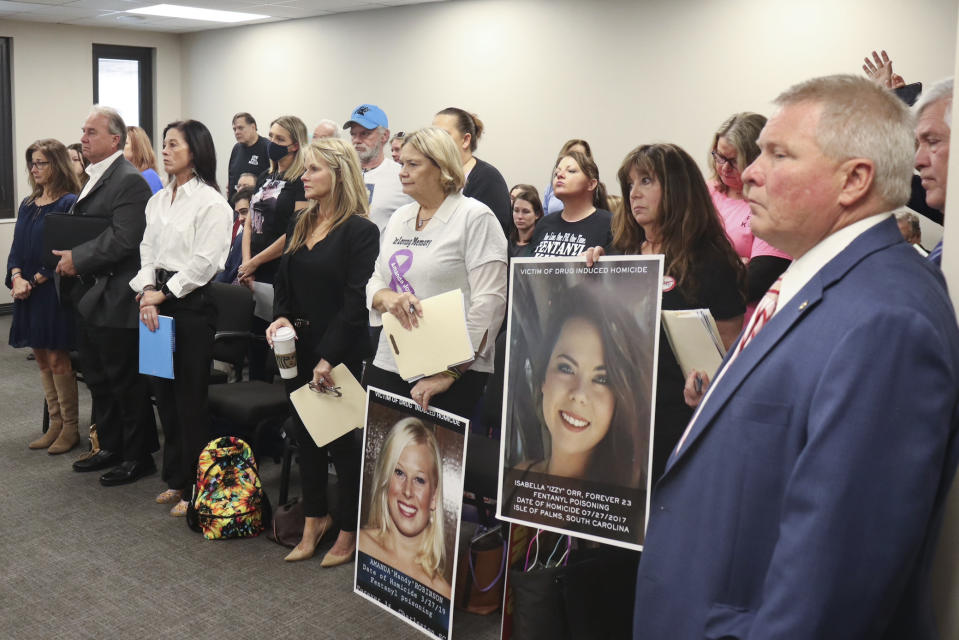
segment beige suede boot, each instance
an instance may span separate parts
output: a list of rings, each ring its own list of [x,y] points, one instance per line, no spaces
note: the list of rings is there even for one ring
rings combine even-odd
[[[49,420],[48,430],[37,439],[29,443],[29,449],[46,449],[57,439],[61,432],[62,426],[61,410],[58,399],[58,395],[53,376],[52,371],[48,370],[41,370],[41,381],[48,408]]]
[[[78,424],[78,388],[75,373],[65,374],[55,374],[53,378],[59,400],[62,423],[62,428],[59,435],[53,444],[49,446],[48,453],[52,455],[60,454],[70,451],[79,443]]]

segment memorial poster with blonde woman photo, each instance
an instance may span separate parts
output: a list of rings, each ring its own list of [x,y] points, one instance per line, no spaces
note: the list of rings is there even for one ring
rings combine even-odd
[[[584,259],[517,258],[512,261],[511,271],[498,506],[498,517],[509,521],[569,534],[632,549],[642,550],[651,482],[650,474],[663,274],[662,256],[607,257],[587,267]]]
[[[410,399],[370,387],[368,391],[366,426],[364,439],[357,555],[354,591],[434,638],[446,640],[451,636],[453,588],[463,489],[464,466],[468,426],[467,420],[437,409],[423,410]]]

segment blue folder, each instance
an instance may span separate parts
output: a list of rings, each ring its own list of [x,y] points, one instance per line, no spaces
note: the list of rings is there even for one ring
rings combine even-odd
[[[175,349],[174,318],[168,316],[158,315],[159,327],[154,333],[141,320],[139,324],[139,372],[143,374],[170,379],[174,379],[173,360],[173,353]]]

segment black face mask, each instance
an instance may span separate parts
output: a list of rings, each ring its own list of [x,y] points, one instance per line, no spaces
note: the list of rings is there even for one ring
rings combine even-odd
[[[289,147],[276,144],[272,141],[268,141],[267,148],[268,157],[275,162],[277,162],[289,154]]]

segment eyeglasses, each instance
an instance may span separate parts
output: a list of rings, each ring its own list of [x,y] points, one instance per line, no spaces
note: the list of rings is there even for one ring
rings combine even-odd
[[[341,387],[327,386],[323,384],[314,384],[311,380],[308,384],[309,389],[315,393],[326,394],[336,397],[342,397]]]
[[[729,158],[721,154],[717,150],[712,150],[711,154],[717,166],[720,166],[728,164],[733,168],[737,168],[736,162],[736,158]]]
[[[43,169],[51,163],[48,161],[34,161],[27,163],[28,169],[38,168],[39,169]]]

